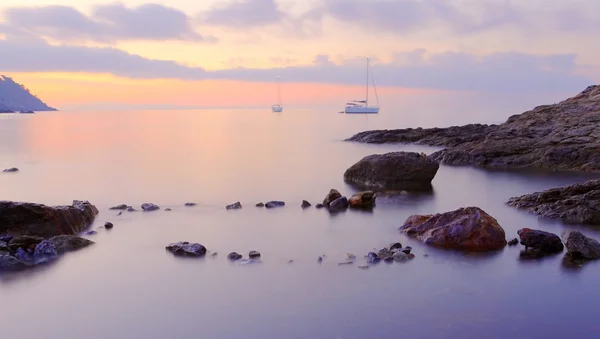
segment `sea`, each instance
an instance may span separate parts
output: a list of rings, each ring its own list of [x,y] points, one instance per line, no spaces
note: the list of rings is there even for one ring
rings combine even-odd
[[[343,141],[357,132],[370,129],[447,126],[472,122],[497,123],[525,108],[519,106],[486,111],[477,109],[381,110],[380,115],[344,115],[332,110],[286,108],[281,114],[267,109],[76,111],[0,115],[0,168],[19,167],[19,173],[0,173],[0,199],[58,205],[70,204],[74,200],[90,200],[100,212],[91,228],[99,233],[85,236],[95,242],[93,246],[68,254],[52,264],[22,272],[0,274],[1,339],[208,338],[371,339],[380,338],[600,338],[600,323],[597,316],[600,263],[592,262],[577,267],[563,261],[564,253],[539,260],[520,259],[521,245],[488,255],[434,249],[398,233],[398,229],[410,215],[438,213],[476,205],[497,219],[511,240],[520,228],[529,227],[559,234],[566,229],[577,229],[600,240],[599,228],[563,224],[505,206],[508,198],[595,178],[593,174],[510,171],[441,166],[432,184],[433,190],[379,198],[373,212],[350,210],[336,214],[314,208],[333,187],[348,196],[358,191],[343,182],[343,171],[366,155],[402,150],[431,153],[439,148],[410,145],[366,145]],[[366,253],[398,241],[411,248],[416,257],[408,263],[380,264],[359,270]],[[199,242],[208,248],[209,255],[200,259],[178,258],[165,251],[166,244],[179,241]],[[125,212],[119,216],[108,208],[123,203],[138,208],[147,201],[162,207],[157,212]],[[262,253],[260,263],[231,263],[226,254],[235,251],[246,256],[252,249]],[[255,207],[255,203],[281,199],[286,207],[269,210]],[[340,265],[350,253],[357,257],[355,265]],[[224,206],[239,201],[244,208],[227,211]],[[302,199],[313,203],[313,208],[301,209]],[[115,225],[110,231],[102,227],[108,220]],[[198,204],[192,208],[183,205],[189,201]]]

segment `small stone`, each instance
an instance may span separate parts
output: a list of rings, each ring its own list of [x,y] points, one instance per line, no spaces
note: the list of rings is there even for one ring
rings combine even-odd
[[[242,208],[242,206],[240,202],[236,202],[234,203],[226,206],[226,208],[227,210],[240,209]]]
[[[165,211],[168,211],[166,212],[171,211],[173,210],[170,208],[166,208]]]
[[[323,260],[323,257],[319,256],[321,257],[318,257],[318,261],[320,264]]]
[[[204,256],[208,250],[202,245],[197,243],[181,242],[176,242],[178,243],[173,243],[166,246],[166,249],[172,253],[177,256],[200,257]]]
[[[342,197],[342,196],[339,191],[338,191],[335,189],[331,189],[329,193],[326,196],[322,203],[325,207],[329,207],[332,202],[337,199]]]
[[[126,210],[130,207],[129,206],[125,204],[122,204],[109,208],[109,210]]]
[[[429,257],[429,254],[425,253],[424,255],[423,253],[423,257]]]
[[[97,234],[97,232],[93,230],[91,230],[84,233],[87,235],[93,235]]]
[[[350,260],[355,260],[356,258],[356,256],[355,255],[351,253],[347,253],[347,258]]]
[[[407,255],[411,253],[412,247],[408,246],[407,246],[401,250],[403,253],[407,254]]]
[[[361,265],[357,266],[359,269],[369,269],[369,266],[367,265]]]
[[[242,255],[241,255],[236,252],[232,252],[228,254],[227,258],[230,260],[235,261],[241,259],[242,259]]]
[[[263,207],[266,205],[262,202],[260,202],[256,204],[256,207]]]
[[[411,260],[415,258],[416,257],[415,254],[411,253],[408,253],[407,255],[408,259],[412,259]]]
[[[267,208],[272,208],[281,207],[285,206],[285,202],[281,201],[270,201],[265,204],[266,209]]]
[[[18,168],[14,167],[13,168],[9,168],[2,171],[6,173],[11,173],[18,172],[19,170]]]
[[[192,202],[188,202],[183,205],[187,207],[192,207],[197,206],[197,203]]]
[[[314,206],[318,209],[321,209],[325,207],[323,204],[319,203]]]
[[[116,216],[121,216],[123,213],[121,210]]]
[[[160,209],[160,207],[154,204],[150,203],[145,203],[141,205],[142,210],[146,212],[155,211]]]
[[[352,261],[347,261],[345,262],[338,263],[339,266],[346,265],[351,265],[355,263]]]
[[[367,255],[367,262],[371,264],[376,264],[380,262],[381,260],[381,259],[377,254],[373,252],[369,252]]]
[[[390,256],[387,257],[386,256],[383,260],[385,261],[384,262],[388,263],[392,263],[394,260],[394,258]]]
[[[391,250],[387,248],[382,248],[378,253],[378,257],[382,258],[391,257],[393,253],[392,252]]]
[[[215,252],[210,255],[213,257],[214,257],[218,255],[218,254],[219,253]]]
[[[250,251],[249,254],[249,258],[252,259],[260,258],[261,256],[260,252],[256,251]]]
[[[329,208],[332,211],[341,211],[346,209],[349,207],[349,203],[347,198],[343,196],[335,200],[330,203]]]
[[[136,210],[132,207],[128,207],[127,210],[129,212],[135,212]]]
[[[401,251],[396,251],[393,255],[393,257],[394,261],[399,262],[403,262],[408,260],[409,259],[407,254],[406,254]]]
[[[294,262],[294,260],[288,260],[288,264],[289,262],[290,264]]]
[[[306,209],[304,208],[308,208],[312,206],[311,203],[305,200],[303,200],[301,206],[301,208]]]
[[[392,244],[391,244],[389,248],[391,252],[392,251],[393,251],[397,249],[402,249],[403,247],[401,243],[397,242]]]
[[[106,222],[104,226],[107,229],[112,229],[114,227],[113,223],[109,222]]]
[[[508,240],[508,245],[511,246],[515,246],[519,244],[519,240],[516,238],[513,239],[509,241]]]
[[[600,244],[597,240],[588,237],[584,235],[579,231],[571,230],[565,230],[562,234],[562,238],[566,246],[568,253],[575,259],[580,259],[580,258],[593,260],[596,259],[600,259]]]

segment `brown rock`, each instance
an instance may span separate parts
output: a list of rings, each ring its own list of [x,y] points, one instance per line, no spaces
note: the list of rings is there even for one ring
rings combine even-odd
[[[97,208],[93,205],[86,201],[74,201],[72,206],[58,206],[52,207],[40,204],[6,201],[0,201],[0,234],[6,234],[15,236],[30,235],[47,238],[58,235],[65,234],[76,234],[82,231],[90,225],[94,220],[98,212]]]
[[[524,228],[516,231],[520,238],[520,243],[526,247],[535,249],[540,251],[544,253],[555,253],[563,251],[564,247],[563,243],[558,235],[552,233],[539,230],[535,230],[527,228]]]
[[[360,192],[353,195],[351,197],[349,200],[350,207],[355,208],[372,208],[375,204],[376,194],[372,191],[366,191],[364,192]]]
[[[415,215],[408,218],[405,223],[399,230],[410,236],[416,237],[426,244],[438,247],[461,250],[478,251],[492,251],[501,249],[506,246],[505,232],[502,227],[498,224],[497,220],[479,208],[475,207],[466,207],[454,211],[433,215]]]
[[[328,193],[323,201],[323,205],[326,207],[329,207],[331,203],[337,199],[342,197],[341,193],[335,189],[331,189],[329,193]]]

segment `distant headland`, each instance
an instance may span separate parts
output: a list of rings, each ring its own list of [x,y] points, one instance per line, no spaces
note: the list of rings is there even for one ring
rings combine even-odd
[[[26,112],[39,111],[56,111],[57,109],[50,107],[36,96],[31,93],[27,88],[20,84],[15,82],[12,78],[2,75],[0,75],[0,113]]]

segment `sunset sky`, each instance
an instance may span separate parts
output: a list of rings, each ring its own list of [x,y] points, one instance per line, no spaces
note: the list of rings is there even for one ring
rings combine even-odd
[[[600,0],[210,0],[128,1],[76,0],[2,0],[0,6],[0,73],[12,77],[53,106],[82,107],[106,103],[188,106],[237,106],[270,104],[275,100],[273,80],[279,75],[284,83],[284,101],[290,104],[340,102],[362,96],[364,77],[364,55],[371,57],[375,79],[383,97],[448,92],[577,92],[600,79],[600,48],[596,42],[600,24]]]

